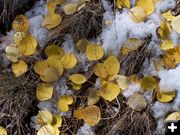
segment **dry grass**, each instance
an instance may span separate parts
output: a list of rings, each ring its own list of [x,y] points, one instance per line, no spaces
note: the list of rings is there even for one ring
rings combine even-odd
[[[149,51],[148,46],[151,40],[151,37],[147,37],[145,40],[144,44],[141,46],[136,50],[131,52],[126,56],[123,59],[121,63],[122,68],[125,69],[125,75],[128,76],[135,74],[138,74],[140,71],[143,64],[147,57],[148,59],[150,55],[150,49]]]
[[[101,0],[93,0],[91,1],[86,3],[86,6],[76,13],[75,14],[63,17],[63,19],[61,23],[57,28],[53,29],[50,33],[47,41],[47,45],[49,45],[53,43],[60,45],[63,41],[63,37],[68,33],[72,35],[75,40],[76,41],[82,38],[91,38],[96,37],[101,33],[102,29],[102,24],[101,26],[104,11],[103,6],[101,2]]]
[[[36,106],[36,102],[35,89],[37,82],[37,76],[32,72],[30,72],[20,77],[15,78],[13,74],[8,71],[3,71],[0,75],[0,125],[1,125],[5,126],[8,131],[9,134],[18,135],[26,135],[31,130],[30,125],[30,118],[35,110]]]

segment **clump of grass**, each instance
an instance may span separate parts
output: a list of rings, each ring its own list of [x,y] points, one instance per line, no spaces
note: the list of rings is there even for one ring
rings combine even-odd
[[[54,43],[60,45],[63,41],[63,37],[67,34],[71,34],[75,40],[76,41],[82,38],[91,38],[96,37],[101,33],[102,29],[102,25],[101,25],[103,17],[104,10],[103,7],[101,0],[92,0],[88,2],[87,2],[85,6],[79,11],[74,14],[66,16],[64,16],[62,21],[60,25],[56,28],[51,31],[48,38],[47,43],[47,45]]]
[[[145,60],[150,58],[151,51],[148,48],[148,46],[151,41],[151,36],[150,36],[146,38],[144,44],[137,49],[131,52],[126,56],[124,57],[122,63],[121,61],[121,66],[122,66],[124,70],[125,68],[125,75],[128,76],[135,74],[139,74],[140,71],[143,64]]]
[[[14,76],[12,73],[6,70],[0,73],[0,125],[3,125],[8,130],[8,134],[19,135],[26,135],[26,134],[31,132],[30,123],[30,119],[31,117],[34,113],[36,106],[36,101],[35,90],[37,83],[37,77],[34,73],[30,71],[26,74],[16,78]]]

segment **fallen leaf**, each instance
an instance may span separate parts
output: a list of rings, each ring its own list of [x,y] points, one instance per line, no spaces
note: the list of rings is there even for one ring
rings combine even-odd
[[[6,55],[8,60],[10,60],[12,62],[17,62],[20,56],[18,49],[16,45],[17,44],[11,44],[7,46],[5,52],[6,50]]]
[[[57,114],[53,114],[53,117],[51,125],[55,128],[57,128],[61,127],[62,123],[62,116]]]
[[[69,77],[69,81],[70,79],[73,83],[78,84],[82,84],[86,82],[86,77],[85,77],[81,74],[74,74],[70,76]]]
[[[51,124],[53,119],[53,115],[48,111],[43,110],[39,111],[35,118],[36,125],[37,124],[41,126],[49,124]]]
[[[96,104],[99,100],[100,99],[100,95],[98,90],[94,88],[89,88],[88,91],[88,105],[92,105]]]
[[[155,6],[153,0],[137,0],[136,2],[136,6],[139,7],[143,8],[146,12],[146,15],[149,15],[153,13],[155,9]]]
[[[169,92],[159,92],[158,90],[156,97],[159,102],[164,102],[164,103],[172,101],[176,95],[176,92],[175,91]]]
[[[70,4],[66,4],[63,8],[66,15],[70,15],[75,13],[77,10],[78,9],[77,4],[73,3],[68,3]]]
[[[36,90],[36,95],[37,99],[41,101],[45,101],[51,99],[53,92],[53,86],[51,84],[43,83],[39,83]]]
[[[179,34],[180,34],[180,15],[177,16],[172,19],[172,20],[171,24],[173,29]]]
[[[163,39],[168,39],[169,36],[171,32],[170,24],[169,26],[168,22],[164,21],[163,20],[160,26],[157,30],[157,34]]]
[[[70,106],[73,102],[73,97],[70,95],[65,95],[61,97],[58,102],[58,106],[59,110],[63,112],[67,112],[69,109],[69,104]]]
[[[172,40],[168,39],[167,40],[163,40],[160,47],[162,50],[167,50],[173,48],[174,48],[174,44],[173,44]]]
[[[170,9],[169,11],[162,14],[162,15],[166,20],[167,21],[172,21],[172,20],[174,17],[171,12]]]
[[[165,121],[179,121],[180,119],[180,112],[174,112],[170,114],[165,118]]]
[[[148,76],[144,77],[141,81],[141,86],[144,90],[153,89],[157,88],[158,84],[156,79],[150,76]]]
[[[104,54],[104,51],[102,47],[96,44],[89,44],[87,47],[86,51],[86,55],[89,61],[93,61],[98,60],[102,58]]]
[[[15,19],[12,24],[13,29],[18,32],[27,32],[29,28],[29,21],[27,17],[23,15],[19,15],[15,17]]]
[[[7,135],[7,131],[4,127],[0,126],[0,135]]]
[[[51,45],[47,47],[46,46],[45,53],[47,57],[48,57],[52,56],[57,55],[61,57],[65,54],[63,49],[61,48],[57,45]]]
[[[147,105],[146,101],[143,95],[136,93],[134,93],[134,94],[130,96],[127,103],[133,110],[137,111],[141,111],[145,109]]]
[[[100,95],[105,99],[109,101],[112,101],[113,100],[120,94],[121,90],[119,87],[119,86],[112,82],[108,82],[102,86],[99,91]]]
[[[130,1],[128,0],[116,0],[116,5],[119,9],[126,8],[130,8],[131,4],[130,6]]]
[[[72,53],[66,53],[61,59],[62,64],[65,69],[70,69],[76,66],[77,62],[77,60],[76,56]]]
[[[22,75],[26,72],[27,72],[28,67],[26,63],[22,60],[20,60],[16,63],[13,63],[12,66],[12,70],[16,78],[17,77],[18,77]]]
[[[40,79],[45,82],[49,82],[48,83],[58,80],[59,74],[58,70],[52,67],[48,67],[47,70],[46,68],[43,75],[40,75]]]
[[[133,21],[137,23],[144,21],[146,16],[146,13],[144,9],[140,7],[134,7],[130,10],[129,14]]]
[[[103,79],[107,78],[108,74],[107,71],[106,71],[104,66],[103,63],[97,63],[94,69],[94,74],[101,78],[105,78]]]
[[[54,128],[50,125],[45,125],[41,127],[37,133],[37,135],[56,135],[56,132]]]

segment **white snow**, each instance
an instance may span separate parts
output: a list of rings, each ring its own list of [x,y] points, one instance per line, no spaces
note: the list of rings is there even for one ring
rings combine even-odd
[[[91,127],[86,124],[82,125],[84,126],[81,126],[77,133],[77,135],[95,135],[95,133],[93,132]]]
[[[136,84],[130,84],[126,90],[124,90],[122,94],[124,95],[122,96],[125,96],[127,98],[131,96],[132,95],[134,94],[132,93],[139,92],[141,89],[140,84],[138,83]]]

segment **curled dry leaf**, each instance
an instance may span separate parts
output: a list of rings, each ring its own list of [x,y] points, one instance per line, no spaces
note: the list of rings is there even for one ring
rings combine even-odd
[[[76,66],[77,62],[77,60],[76,56],[72,53],[66,53],[61,59],[62,64],[65,69],[70,69]]]
[[[51,125],[55,128],[57,128],[61,127],[62,123],[62,116],[57,114],[53,114],[53,117]]]
[[[7,135],[7,131],[4,127],[0,126],[0,135]]]
[[[27,71],[28,67],[27,65],[23,60],[19,60],[17,63],[13,63],[12,66],[12,70],[16,78],[17,77],[18,77],[22,75]]]
[[[29,28],[29,21],[27,17],[23,15],[19,15],[15,17],[15,19],[12,24],[13,29],[18,32],[27,32]]]
[[[130,96],[127,103],[133,110],[137,111],[141,111],[145,109],[147,105],[146,101],[143,95],[136,93],[134,93],[134,94]]]
[[[116,5],[119,9],[126,8],[130,8],[131,4],[130,6],[130,1],[128,0],[116,0]]]
[[[18,49],[16,45],[17,44],[9,44],[11,45],[7,46],[5,52],[6,50],[6,53],[7,59],[11,61],[12,62],[17,62],[20,56]]]
[[[170,10],[162,14],[163,18],[167,19],[165,20],[168,21],[172,21],[172,20],[174,17],[171,12]]]
[[[153,13],[155,9],[154,1],[152,0],[137,0],[136,2],[136,6],[139,7],[143,8],[145,11],[147,16],[148,15],[149,15]]]
[[[141,81],[141,86],[144,90],[153,89],[157,88],[158,84],[156,79],[150,76],[146,76],[148,77],[144,77]]]
[[[118,74],[120,68],[120,64],[118,60],[115,56],[110,56],[105,60],[103,65],[108,74],[108,75],[112,76]]]
[[[16,32],[13,36],[14,43],[17,45],[19,45],[20,41],[26,36],[27,36],[27,33],[23,32]]]
[[[180,15],[177,16],[172,19],[172,20],[171,24],[173,29],[179,34],[180,34]]]
[[[70,4],[66,4],[63,8],[66,15],[70,15],[75,13],[77,11],[78,7],[79,6],[75,3],[68,3]]]
[[[144,9],[140,7],[134,7],[130,10],[129,14],[133,21],[138,23],[139,22],[145,21],[144,20],[146,16],[146,13]]]
[[[61,23],[62,19],[62,17],[58,14],[53,14],[45,16],[41,25],[46,28],[49,29],[55,28],[57,26]]]
[[[169,92],[159,92],[158,90],[156,97],[159,102],[169,102],[173,100],[176,95],[176,92],[175,91]]]
[[[93,61],[98,60],[102,58],[104,54],[104,51],[102,47],[96,44],[89,44],[87,47],[86,51],[86,55],[89,61]]]
[[[53,86],[51,84],[43,83],[39,83],[36,90],[36,96],[38,100],[43,101],[51,99],[53,92]]]
[[[65,95],[61,97],[58,102],[58,106],[59,110],[63,112],[67,112],[69,109],[69,104],[70,106],[73,102],[73,97],[70,95]]]
[[[162,50],[167,50],[173,48],[174,48],[174,44],[173,44],[172,40],[168,39],[167,40],[163,40],[160,47]]]
[[[70,76],[69,79],[74,83],[79,85],[85,83],[86,81],[86,77],[85,77],[81,74],[74,74]]]
[[[45,53],[47,57],[49,57],[55,55],[57,55],[61,57],[65,54],[63,49],[61,48],[57,45],[51,45],[47,47],[46,46]]]
[[[169,23],[165,21],[162,21],[161,25],[160,26],[157,30],[157,34],[163,39],[168,39],[169,36],[171,32],[171,29]]]
[[[119,94],[120,94],[121,90],[119,87],[119,86],[112,82],[108,82],[106,83],[100,88],[99,92],[102,97],[107,100],[110,101],[114,100]]]
[[[170,114],[165,118],[165,121],[179,121],[180,119],[180,112],[174,112]]]
[[[35,118],[36,125],[37,124],[41,126],[49,124],[51,124],[53,119],[53,115],[48,111],[43,110],[39,111]]]

